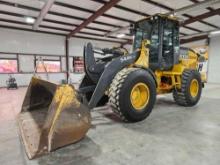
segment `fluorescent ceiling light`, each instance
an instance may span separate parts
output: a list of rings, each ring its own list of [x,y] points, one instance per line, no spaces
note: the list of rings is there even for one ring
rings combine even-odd
[[[168,16],[172,17],[176,16],[176,13],[172,13]]]
[[[125,36],[125,34],[117,34],[117,38],[121,38]]]
[[[212,35],[220,34],[220,31],[214,31],[209,33],[211,34]]]
[[[35,19],[31,17],[26,17],[25,20],[27,23],[34,23],[35,21]]]

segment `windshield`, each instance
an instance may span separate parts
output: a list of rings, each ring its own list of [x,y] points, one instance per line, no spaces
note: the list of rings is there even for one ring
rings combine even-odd
[[[144,39],[146,39],[150,41],[150,54],[149,59],[151,63],[153,62],[157,62],[158,60],[159,41],[159,20],[157,19],[145,19],[145,20],[138,22],[137,23],[135,26],[135,33],[134,46],[134,50],[135,50],[141,47],[141,44]]]
[[[136,29],[134,43],[134,50],[141,47],[141,43],[143,39],[147,39],[150,40],[151,36],[152,26],[152,22],[149,20],[144,20],[142,21],[137,23],[135,29]]]

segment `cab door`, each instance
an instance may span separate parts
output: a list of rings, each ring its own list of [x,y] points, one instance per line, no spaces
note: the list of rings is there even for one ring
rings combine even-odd
[[[162,22],[163,28],[162,45],[162,52],[161,65],[161,69],[164,70],[168,70],[172,68],[174,64],[178,63],[179,53],[179,26],[177,22],[172,20],[164,19]]]

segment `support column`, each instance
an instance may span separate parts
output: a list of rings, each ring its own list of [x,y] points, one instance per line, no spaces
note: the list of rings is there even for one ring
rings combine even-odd
[[[65,43],[65,50],[66,64],[66,78],[68,84],[69,81],[69,40],[66,36]]]

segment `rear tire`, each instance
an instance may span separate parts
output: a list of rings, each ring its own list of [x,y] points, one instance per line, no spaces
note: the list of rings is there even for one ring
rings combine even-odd
[[[200,73],[196,70],[184,70],[183,75],[182,73],[181,88],[180,90],[174,90],[173,93],[173,97],[176,103],[179,105],[188,107],[196,105],[200,99],[202,90],[202,84],[201,77]],[[197,86],[193,91],[193,86]]]
[[[147,117],[148,117],[152,110],[155,103],[156,97],[156,85],[154,80],[150,73],[143,69],[137,68],[125,68],[119,72],[115,77],[112,82],[111,87],[110,85],[109,96],[110,104],[113,110],[122,120],[131,122],[135,122],[143,120]],[[142,101],[143,99],[143,104],[140,102],[135,108],[134,103],[134,98],[130,96],[132,96],[132,92],[135,87],[140,84],[143,88],[144,93],[145,92],[145,96],[138,87],[139,97]],[[140,99],[136,98],[135,98],[138,102]],[[146,90],[148,95],[146,95]]]

